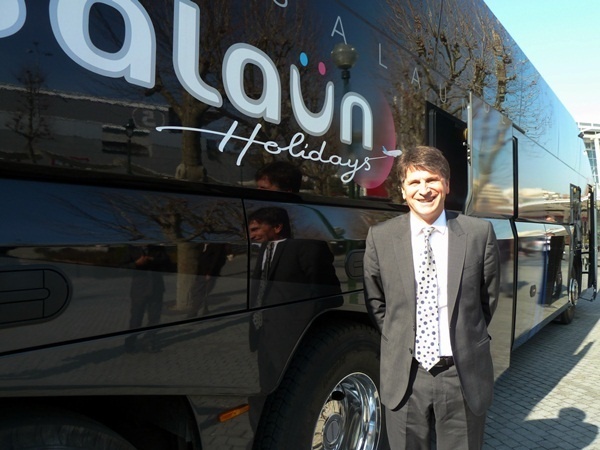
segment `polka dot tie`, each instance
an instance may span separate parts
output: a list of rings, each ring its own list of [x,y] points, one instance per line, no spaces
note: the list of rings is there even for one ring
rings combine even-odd
[[[417,291],[417,325],[415,345],[415,358],[426,370],[430,370],[439,360],[439,319],[437,292],[437,278],[435,262],[433,252],[430,243],[430,237],[435,228],[429,227],[423,230],[424,234],[424,249],[421,255],[421,262],[418,270]]]

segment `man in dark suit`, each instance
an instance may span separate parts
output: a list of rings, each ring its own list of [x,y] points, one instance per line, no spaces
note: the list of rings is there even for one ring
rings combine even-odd
[[[490,222],[446,211],[443,203],[449,191],[450,168],[441,151],[431,147],[417,147],[404,151],[399,162],[399,175],[403,195],[411,212],[372,227],[368,234],[364,260],[366,305],[381,332],[381,399],[385,406],[387,430],[391,448],[414,450],[430,448],[431,428],[435,429],[438,450],[482,449],[486,412],[492,401],[494,379],[488,329],[497,302],[499,279],[499,253],[495,235]]]

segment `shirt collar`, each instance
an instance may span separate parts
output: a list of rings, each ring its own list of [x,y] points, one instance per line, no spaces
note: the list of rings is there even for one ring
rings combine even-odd
[[[270,244],[274,244],[272,245],[273,251],[279,243],[283,242],[288,238],[283,238],[283,239],[268,241],[265,243],[266,245]]]
[[[414,213],[410,212],[410,217],[411,235],[416,236],[422,234],[424,228],[431,226],[433,226],[436,230],[442,234],[445,234],[447,229],[447,222],[446,213],[444,209],[440,215],[432,225],[430,225],[425,222],[417,216]]]

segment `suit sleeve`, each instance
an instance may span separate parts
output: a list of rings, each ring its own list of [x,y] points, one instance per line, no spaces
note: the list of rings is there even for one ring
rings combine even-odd
[[[386,303],[376,246],[373,235],[373,229],[371,228],[368,233],[363,263],[364,267],[364,291],[366,307],[369,314],[382,333],[384,323],[386,308]]]
[[[311,286],[312,296],[333,295],[341,292],[340,283],[335,271],[333,254],[325,242],[316,240],[304,240],[299,247],[299,263],[306,278],[305,282]]]
[[[483,272],[484,270],[483,282],[481,288],[481,297],[483,312],[487,326],[491,321],[492,317],[497,305],[499,293],[500,271],[500,260],[499,249],[493,226],[488,221],[488,231],[485,249],[484,262]]]

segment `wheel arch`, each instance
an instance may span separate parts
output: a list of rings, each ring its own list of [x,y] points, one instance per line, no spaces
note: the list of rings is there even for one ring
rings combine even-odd
[[[269,450],[283,448],[280,441],[282,434],[278,427],[286,428],[286,435],[292,435],[300,432],[312,432],[310,419],[307,415],[321,398],[317,392],[324,386],[332,382],[338,383],[342,379],[364,376],[379,387],[379,343],[378,332],[366,313],[334,310],[322,314],[313,320],[299,340],[275,389],[267,395],[260,416],[254,450]],[[301,410],[304,420],[296,416],[293,421],[289,422],[289,405],[295,405],[304,404],[303,408],[295,408],[296,413]],[[353,342],[348,333],[356,333],[357,340]],[[340,375],[343,371],[343,376],[338,380],[334,374]],[[379,395],[375,393],[375,397],[379,405]],[[308,395],[298,395],[306,390]],[[382,417],[381,422],[378,426],[384,426]],[[297,428],[306,425],[301,431]],[[382,436],[380,429],[377,435]],[[287,427],[281,424],[288,423]]]
[[[376,328],[370,319],[366,311],[364,313],[356,311],[342,310],[337,309],[326,311],[317,316],[308,324],[287,360],[284,368],[281,373],[275,388],[271,393],[278,387],[288,371],[295,357],[302,347],[315,331],[322,327],[331,326],[335,324],[348,323],[356,323],[369,326],[376,330]]]

